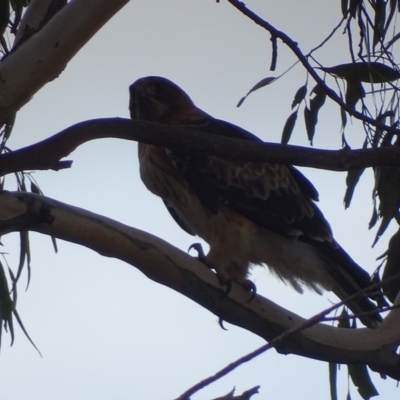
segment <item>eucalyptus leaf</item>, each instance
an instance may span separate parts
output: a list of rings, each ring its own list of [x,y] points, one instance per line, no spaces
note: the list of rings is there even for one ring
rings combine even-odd
[[[288,118],[284,126],[281,139],[281,143],[286,145],[289,141],[295,125],[297,118],[298,111],[294,111]]]
[[[359,181],[359,180],[365,169],[363,168],[361,169],[351,170],[347,172],[346,181],[346,190],[344,198],[344,205],[346,209],[349,207],[354,193],[355,188]]]
[[[292,109],[297,105],[299,104],[304,100],[307,93],[307,85],[302,85],[297,91],[294,97],[291,107]]]
[[[383,285],[383,289],[388,299],[393,303],[400,289],[400,228],[392,237],[389,242],[386,261],[382,278]]]
[[[326,72],[347,80],[353,80],[371,83],[385,83],[394,81],[400,78],[400,72],[382,63],[376,62],[357,62],[351,63],[342,64],[331,67],[321,67],[322,70]]]
[[[248,92],[245,96],[241,98],[237,105],[237,107],[240,107],[247,97],[253,92],[272,83],[273,82],[278,78],[274,77],[266,77],[254,85]]]

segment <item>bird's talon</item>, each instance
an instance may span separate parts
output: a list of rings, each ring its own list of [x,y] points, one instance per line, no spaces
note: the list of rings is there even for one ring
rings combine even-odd
[[[221,285],[226,285],[226,288],[222,296],[221,297],[222,299],[228,297],[232,289],[232,280],[230,279],[228,279],[223,282],[222,283],[220,278],[219,278]]]
[[[224,324],[223,326],[224,320],[221,318],[219,318],[218,322],[220,327],[222,327],[220,328],[226,331],[229,329],[225,328]]]
[[[198,258],[201,260],[205,260],[206,257],[202,247],[201,243],[193,243],[193,244],[189,246],[188,250],[188,254],[192,248],[193,249],[198,252]]]
[[[249,303],[253,300],[257,293],[257,288],[255,284],[250,280],[246,279],[242,284],[241,286],[247,291],[250,292],[250,299],[246,302]]]

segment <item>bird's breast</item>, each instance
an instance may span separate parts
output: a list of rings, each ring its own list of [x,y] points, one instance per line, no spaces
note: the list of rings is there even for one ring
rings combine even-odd
[[[139,158],[141,179],[149,190],[156,195],[167,201],[169,205],[173,207],[176,213],[191,229],[194,233],[204,239],[209,244],[222,241],[228,245],[229,241],[231,249],[240,242],[247,241],[249,227],[255,225],[250,221],[223,204],[219,204],[216,210],[209,209],[199,198],[193,191],[187,182],[171,161],[163,148],[139,143]]]

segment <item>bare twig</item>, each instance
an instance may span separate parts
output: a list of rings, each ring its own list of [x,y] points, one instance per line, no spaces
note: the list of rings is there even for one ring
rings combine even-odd
[[[337,321],[343,319],[354,319],[362,315],[366,315],[371,313],[360,313],[360,314],[343,317],[339,316],[329,318],[325,317],[332,312],[345,305],[346,302],[366,295],[372,289],[382,286],[382,282],[377,282],[369,287],[354,294],[344,301],[341,301],[307,319],[297,326],[286,330],[266,344],[231,363],[213,375],[197,383],[189,389],[178,398],[175,400],[182,400],[187,399],[195,393],[225,376],[245,363],[250,361],[267,351],[277,346],[281,342],[287,339],[292,335],[319,323],[323,321]],[[393,309],[399,308],[399,305],[391,307],[387,307],[379,311],[389,311]]]

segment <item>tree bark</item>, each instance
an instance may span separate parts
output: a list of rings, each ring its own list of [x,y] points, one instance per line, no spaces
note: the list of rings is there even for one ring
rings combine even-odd
[[[46,25],[27,39],[3,60],[0,65],[0,122],[6,121],[27,102],[39,90],[47,83],[58,77],[65,68],[67,64],[75,55],[106,22],[130,0],[72,0],[59,11]]]
[[[248,303],[248,293],[235,284],[228,296],[223,297],[224,289],[219,284],[215,274],[196,259],[154,236],[105,217],[42,196],[19,192],[3,192],[0,196],[0,234],[6,234],[14,231],[29,230],[48,235],[87,247],[104,256],[117,258],[137,268],[149,278],[180,293],[206,308],[220,318],[250,331],[269,341],[288,330],[294,332],[275,344],[276,351],[286,354],[291,353],[310,358],[344,364],[353,363],[368,364],[372,369],[388,375],[397,380],[400,380],[400,357],[392,351],[400,341],[400,308],[393,309],[378,329],[349,329],[337,328],[320,323],[307,327],[306,320],[259,295]]]
[[[325,150],[273,143],[246,141],[244,146],[243,140],[229,138],[195,130],[187,127],[174,127],[146,122],[119,118],[104,118],[80,122],[36,144],[5,154],[0,155],[0,176],[19,171],[28,170],[35,170],[60,169],[70,166],[71,162],[59,162],[62,158],[67,156],[82,144],[91,140],[103,138],[116,138],[143,142],[182,151],[189,151],[219,156],[239,161],[282,163],[336,171],[341,171],[378,166],[400,166],[400,147],[395,146],[366,149],[350,150],[346,149],[336,150]]]

